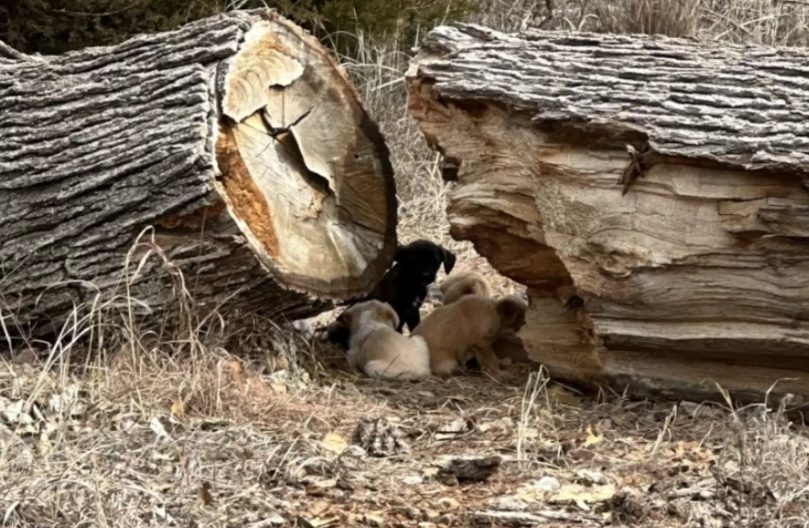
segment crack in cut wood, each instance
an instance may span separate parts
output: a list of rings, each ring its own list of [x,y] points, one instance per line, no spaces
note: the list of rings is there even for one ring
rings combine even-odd
[[[300,174],[305,181],[316,190],[326,195],[333,195],[334,193],[327,178],[310,169],[304,157],[293,131],[293,127],[302,122],[313,111],[314,107],[311,107],[290,124],[282,127],[274,127],[271,122],[269,115],[265,107],[259,114],[263,124],[267,130],[267,134],[277,141],[288,155],[293,159],[298,166]]]

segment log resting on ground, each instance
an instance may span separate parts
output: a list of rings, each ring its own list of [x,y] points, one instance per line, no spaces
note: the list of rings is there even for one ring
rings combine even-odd
[[[7,327],[46,329],[62,322],[74,305],[93,301],[97,292],[110,297],[128,280],[135,307],[157,314],[172,302],[171,270],[183,271],[185,286],[200,310],[237,308],[278,319],[303,317],[323,310],[333,300],[341,300],[369,292],[387,268],[395,250],[396,203],[393,177],[385,143],[340,66],[317,40],[272,11],[234,12],[195,22],[169,33],[139,36],[115,46],[92,48],[55,56],[24,55],[0,43],[0,314]],[[128,258],[129,274],[121,274]]]
[[[447,178],[456,181],[449,198],[448,215],[453,237],[469,240],[502,273],[528,287],[531,303],[522,336],[532,358],[545,364],[552,375],[595,386],[607,384],[639,394],[693,398],[717,395],[715,382],[738,395],[759,398],[777,381],[776,392],[809,395],[809,87],[809,50],[760,48],[655,37],[560,33],[536,31],[507,35],[474,25],[438,27],[429,34],[407,75],[411,110],[429,143],[444,155]]]

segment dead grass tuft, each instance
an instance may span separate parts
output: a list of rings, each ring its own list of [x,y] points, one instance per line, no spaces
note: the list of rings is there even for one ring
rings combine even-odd
[[[658,34],[676,37],[688,37],[695,36],[699,23],[701,0],[618,0],[609,3],[605,2],[595,3],[593,7],[593,14],[597,19],[601,31],[615,33],[635,33]]]
[[[644,33],[712,40],[721,40],[777,46],[806,46],[809,42],[809,3],[801,1],[745,0],[489,0],[483,4],[481,11],[474,16],[474,21],[507,31],[519,31],[532,28],[623,33]]]

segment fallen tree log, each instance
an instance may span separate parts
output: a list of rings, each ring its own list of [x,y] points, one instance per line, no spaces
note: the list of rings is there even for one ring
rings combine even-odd
[[[445,156],[446,177],[457,181],[450,193],[448,212],[453,237],[469,240],[500,272],[530,288],[529,319],[521,335],[532,358],[544,363],[555,376],[592,385],[607,384],[641,394],[695,397],[716,395],[716,383],[740,395],[759,397],[778,381],[776,391],[809,395],[809,124],[808,50],[747,47],[655,37],[535,32],[507,35],[476,26],[439,27],[429,34],[407,75],[411,111],[429,142]]]
[[[28,327],[61,322],[75,305],[118,290],[125,279],[138,307],[157,313],[171,301],[170,268],[184,272],[184,284],[200,309],[233,307],[278,318],[296,318],[321,311],[330,303],[368,292],[390,264],[396,244],[396,203],[393,177],[384,140],[362,106],[359,96],[329,52],[303,30],[271,11],[233,12],[199,21],[168,33],[140,36],[115,46],[82,50],[59,56],[27,56],[0,43],[0,275],[0,313],[6,326]],[[162,252],[172,265],[161,259],[143,257]],[[122,269],[127,259],[131,271],[122,278]]]

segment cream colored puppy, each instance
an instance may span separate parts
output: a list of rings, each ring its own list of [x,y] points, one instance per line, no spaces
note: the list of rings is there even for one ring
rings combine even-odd
[[[492,348],[493,342],[503,333],[511,331],[516,333],[524,324],[527,305],[519,296],[512,295],[494,299],[471,293],[462,297],[451,304],[439,307],[429,314],[414,331],[412,335],[422,337],[426,340],[429,350],[431,371],[437,375],[447,375],[454,372],[473,356],[477,358],[482,368],[495,373],[499,372],[499,361]]]
[[[448,305],[453,303],[465,295],[475,294],[487,297],[491,297],[491,288],[487,280],[479,273],[471,271],[459,272],[449,276],[446,280],[442,282],[440,288],[443,295],[443,304]]]
[[[389,305],[377,300],[371,300],[354,305],[342,313],[338,320],[350,330],[349,348],[347,358],[350,365],[361,370],[371,377],[409,380],[430,376],[429,353],[426,341],[420,337],[406,337],[396,331],[399,321],[395,310]]]

